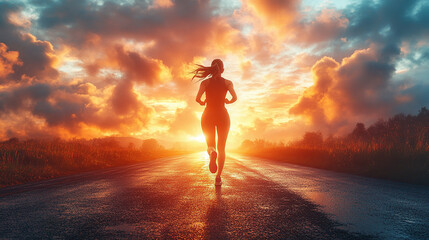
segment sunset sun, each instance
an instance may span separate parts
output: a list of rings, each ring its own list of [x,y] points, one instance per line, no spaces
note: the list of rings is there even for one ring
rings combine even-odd
[[[202,134],[195,136],[191,137],[191,139],[197,142],[203,143],[205,142],[205,138],[204,134]]]

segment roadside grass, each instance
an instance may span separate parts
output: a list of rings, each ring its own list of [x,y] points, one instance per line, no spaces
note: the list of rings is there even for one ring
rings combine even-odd
[[[280,143],[273,143],[262,139],[250,140],[245,140],[237,151],[243,154],[261,157],[296,164],[365,176],[394,180],[405,182],[429,185],[429,110],[423,107],[417,116],[399,114],[385,121],[381,119],[366,129],[363,123],[357,123],[355,128],[350,134],[340,137],[329,136],[325,140],[320,132],[306,132],[301,140],[286,144]]]
[[[426,149],[389,148],[369,146],[365,147],[346,146],[340,147],[326,147],[314,148],[302,146],[282,146],[278,147],[256,148],[254,150],[238,151],[243,154],[301,165],[318,168],[348,173],[376,178],[380,178],[412,183],[429,185],[429,147]]]
[[[62,140],[58,139],[48,140],[34,139],[22,141],[15,139],[0,143],[0,187],[62,176],[85,171],[129,164],[157,158],[161,157],[182,154],[179,152],[165,149],[155,141],[148,141],[140,147],[136,148],[132,146],[128,147],[121,147],[117,141],[101,139],[85,140]]]

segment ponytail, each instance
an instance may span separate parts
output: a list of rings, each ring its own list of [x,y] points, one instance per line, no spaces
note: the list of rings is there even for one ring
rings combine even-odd
[[[194,75],[192,79],[196,78],[200,79],[197,81],[201,81],[214,75],[218,73],[218,72],[222,73],[223,71],[223,63],[220,59],[217,59],[213,60],[210,67],[208,67],[201,65],[197,64],[195,65],[199,67],[193,71]]]
[[[194,75],[192,79],[196,78],[200,79],[197,81],[201,81],[205,79],[211,75],[212,75],[217,71],[216,66],[214,66],[206,67],[202,65],[196,64],[199,67],[193,71]]]

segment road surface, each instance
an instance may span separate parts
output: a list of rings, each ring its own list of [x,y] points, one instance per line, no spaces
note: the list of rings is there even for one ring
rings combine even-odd
[[[99,239],[240,239],[423,239],[429,239],[429,187],[365,178],[236,155],[227,158],[223,179],[224,185],[218,189],[214,185],[214,176],[208,172],[208,160],[204,152],[189,155],[159,159],[128,166],[106,169],[34,183],[0,189],[0,239],[76,239],[80,238]]]

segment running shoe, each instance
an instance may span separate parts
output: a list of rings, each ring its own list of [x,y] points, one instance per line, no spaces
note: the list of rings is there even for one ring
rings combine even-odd
[[[212,150],[210,154],[210,159],[209,168],[211,173],[216,173],[217,169],[216,161],[217,157],[217,152],[214,150]]]
[[[215,182],[215,186],[221,186],[222,184],[221,177],[216,177]]]

